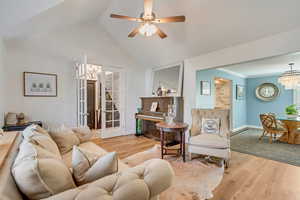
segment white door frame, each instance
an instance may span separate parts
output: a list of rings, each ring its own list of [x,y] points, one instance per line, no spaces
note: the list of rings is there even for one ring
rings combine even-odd
[[[125,70],[122,68],[117,67],[103,66],[100,80],[102,85],[102,96],[101,94],[102,100],[101,98],[102,104],[101,112],[102,116],[102,124],[101,128],[100,133],[101,138],[108,138],[112,137],[121,136],[125,134],[125,87],[126,83],[125,78]],[[120,106],[119,110],[120,116],[120,127],[116,128],[106,128],[106,121],[105,116],[106,118],[105,108],[106,104],[105,91],[105,72],[108,72],[106,71],[115,72],[119,72],[120,76],[119,87],[119,92]]]
[[[87,109],[87,57],[85,54],[82,58],[81,62],[77,63],[76,62],[76,67],[77,93],[77,126],[79,127],[83,127],[87,126],[87,114],[88,116]]]

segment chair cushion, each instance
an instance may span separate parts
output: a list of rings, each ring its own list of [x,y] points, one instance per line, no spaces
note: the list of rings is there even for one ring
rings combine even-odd
[[[76,135],[71,129],[64,126],[63,126],[56,128],[52,128],[49,132],[50,135],[56,143],[61,153],[64,154],[72,150],[72,149],[74,145],[78,145],[80,144],[80,140],[79,139]]]
[[[54,154],[46,151],[46,150],[32,144],[25,140],[20,147],[20,151],[18,155],[12,168],[12,173],[14,177],[15,181],[22,193],[26,195],[30,199],[39,199],[48,197],[76,187],[71,174],[68,168],[63,164],[62,160],[56,159]]]
[[[108,175],[110,175],[117,172],[118,170],[118,162],[117,155],[115,152],[109,153],[105,155],[100,157],[95,154],[91,152],[86,151],[75,146],[73,147],[72,158],[72,162],[73,176],[77,185],[82,185],[86,183],[89,183],[96,180]]]
[[[229,140],[225,137],[222,137],[218,135],[212,134],[199,134],[201,135],[194,136],[190,138],[189,143],[191,145],[199,146],[204,147],[210,148],[225,149],[229,148],[230,146]]]

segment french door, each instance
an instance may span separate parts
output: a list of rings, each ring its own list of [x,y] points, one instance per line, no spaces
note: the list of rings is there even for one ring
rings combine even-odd
[[[102,113],[101,119],[102,123],[101,124],[101,137],[104,138],[110,137],[119,136],[124,134],[124,125],[123,120],[124,122],[123,112],[124,114],[123,103],[124,96],[123,87],[124,86],[123,79],[123,75],[122,71],[110,68],[103,67],[101,74],[100,80],[101,86],[101,94],[100,92],[101,100],[101,115]]]
[[[77,126],[79,127],[83,127],[87,126],[87,118],[88,114],[87,109],[87,56],[82,57],[82,61],[78,63],[76,63],[76,73],[77,93]]]
[[[87,126],[87,119],[88,115],[87,102],[88,102],[87,89],[88,80],[92,77],[96,77],[96,81],[98,90],[97,98],[96,102],[98,102],[97,109],[97,117],[99,120],[100,136],[103,138],[113,137],[117,136],[124,135],[125,124],[124,121],[124,103],[125,95],[124,90],[125,84],[124,73],[122,69],[118,68],[107,67],[99,66],[88,64],[87,56],[84,56],[81,62],[76,64],[77,95],[77,126]],[[93,73],[93,76],[90,74]]]

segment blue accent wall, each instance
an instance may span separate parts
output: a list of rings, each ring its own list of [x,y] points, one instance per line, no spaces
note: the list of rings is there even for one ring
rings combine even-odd
[[[285,112],[285,107],[289,105],[293,104],[293,91],[291,90],[285,90],[283,86],[282,85],[278,83],[278,76],[265,76],[267,77],[251,78],[247,78],[247,91],[246,89],[247,95],[247,121],[248,125],[261,126],[260,120],[259,118],[259,114],[268,112],[272,112],[277,114],[278,115],[283,115]],[[280,90],[280,95],[273,101],[268,102],[262,101],[257,98],[256,97],[255,93],[256,87],[263,83],[267,83],[266,82],[272,83],[276,85]]]
[[[237,100],[236,97],[236,86],[237,84],[245,86],[245,91],[246,89],[246,79],[217,69],[210,69],[206,70],[203,70],[197,71],[196,78],[197,83],[196,88],[196,107],[199,108],[214,108],[215,106],[215,96],[214,79],[215,77],[222,78],[230,80],[232,80],[232,84],[233,110],[233,116],[232,114],[233,120],[233,128],[237,128],[243,126],[247,124],[247,116],[246,112],[247,108],[246,103],[246,97],[242,100]],[[210,81],[211,85],[211,94],[210,96],[200,95],[200,81]]]
[[[259,116],[261,113],[272,112],[278,115],[284,115],[286,106],[293,104],[293,90],[285,90],[283,86],[278,83],[278,76],[267,76],[256,78],[243,78],[221,70],[215,69],[209,69],[207,70],[201,70],[197,71],[196,76],[197,83],[196,88],[196,108],[209,108],[213,109],[215,106],[215,97],[214,78],[217,77],[232,80],[233,98],[233,129],[241,127],[247,125],[257,126],[261,126]],[[258,99],[255,94],[256,87],[263,83],[272,83],[278,86],[280,90],[280,95],[274,100],[269,102],[265,102]],[[211,85],[211,96],[200,95],[200,81],[210,81]],[[236,100],[236,86],[237,84],[245,86],[245,100]]]

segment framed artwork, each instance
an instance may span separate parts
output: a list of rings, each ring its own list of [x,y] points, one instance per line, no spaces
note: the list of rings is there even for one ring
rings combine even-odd
[[[152,102],[151,108],[150,111],[152,112],[156,112],[158,106],[158,102]]]
[[[25,72],[23,73],[24,95],[26,97],[57,97],[57,75],[55,74],[38,73],[34,72]]]
[[[211,94],[211,88],[210,81],[200,81],[200,95],[205,95],[210,96]]]
[[[236,99],[239,100],[243,100],[245,95],[245,90],[243,85],[238,85],[237,83],[236,88]]]

